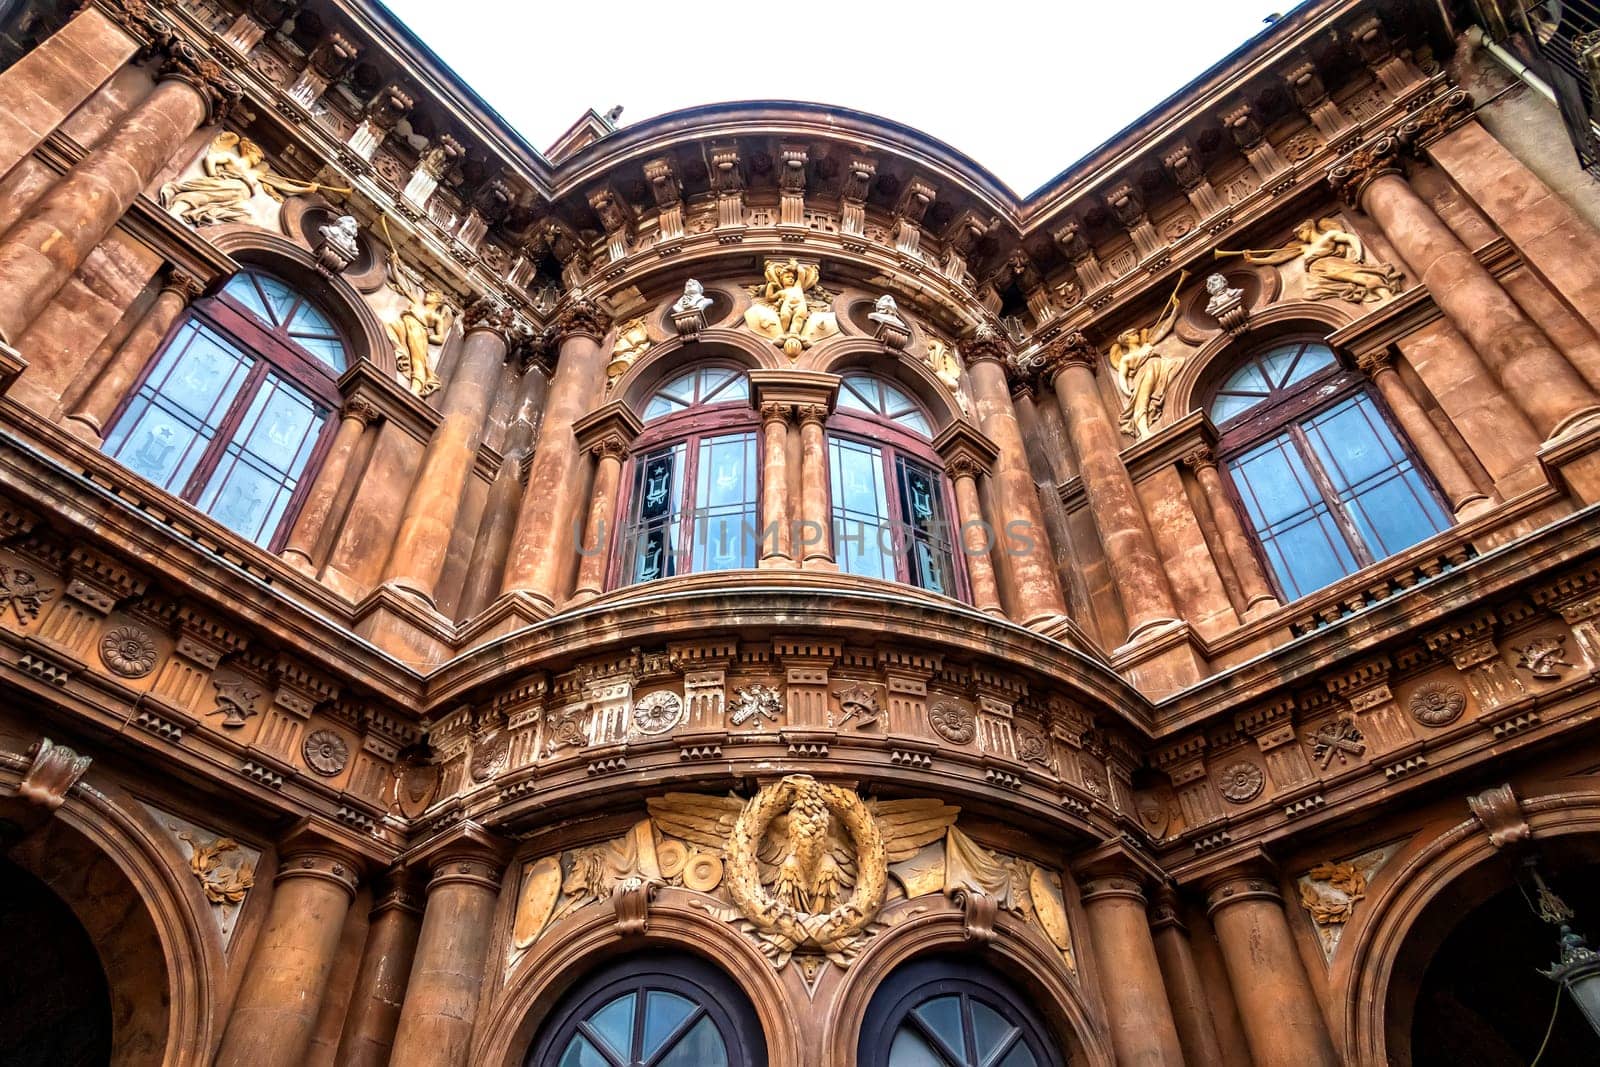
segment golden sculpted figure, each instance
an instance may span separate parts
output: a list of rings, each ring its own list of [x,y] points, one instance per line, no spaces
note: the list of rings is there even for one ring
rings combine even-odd
[[[231,132],[222,132],[213,140],[202,161],[203,174],[163,185],[159,191],[160,203],[170,211],[196,227],[250,219],[249,202],[261,191],[280,203],[287,195],[302,195],[330,187],[290,179],[272,171],[261,148],[251,140]],[[346,189],[331,189],[337,192],[350,192]]]
[[[773,341],[792,359],[816,342],[838,333],[837,319],[830,310],[830,295],[818,286],[820,268],[815,265],[803,265],[793,258],[786,260],[769,260],[765,268],[765,284],[749,288],[756,301],[745,313],[745,324],[753,331]]]
[[[1388,263],[1367,261],[1360,237],[1342,228],[1339,218],[1330,217],[1319,220],[1306,219],[1295,231],[1295,242],[1278,249],[1230,251],[1217,250],[1214,257],[1240,256],[1249,264],[1277,265],[1301,257],[1307,276],[1306,295],[1312,299],[1338,298],[1354,303],[1374,302],[1394,296],[1401,288],[1403,275]]]
[[[391,248],[388,260],[387,285],[407,301],[407,305],[385,324],[394,343],[398,370],[408,378],[408,386],[416,396],[425,397],[438,388],[440,383],[436,373],[433,346],[443,344],[454,319],[453,310],[438,289],[426,285],[420,275],[405,264]]]
[[[629,321],[619,327],[610,360],[606,369],[608,391],[614,386],[616,381],[628,370],[636,359],[653,345],[644,317],[640,316]]]
[[[954,348],[937,339],[929,339],[926,343],[926,362],[935,375],[949,390],[955,399],[963,414],[970,414],[968,398],[960,389],[963,370],[959,355]]]
[[[1110,349],[1109,360],[1114,372],[1114,381],[1124,400],[1120,423],[1123,432],[1140,440],[1149,436],[1161,418],[1166,388],[1175,372],[1182,366],[1183,356],[1164,356],[1155,349],[1172,331],[1179,311],[1178,290],[1188,275],[1181,273],[1172,295],[1153,326],[1124,331]]]

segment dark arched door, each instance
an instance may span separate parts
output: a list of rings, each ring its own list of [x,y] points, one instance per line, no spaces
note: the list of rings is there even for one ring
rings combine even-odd
[[[989,970],[964,961],[937,959],[918,960],[895,971],[874,994],[865,1018],[858,1047],[858,1063],[875,1067],[1055,1067],[1066,1062],[1036,1011],[1011,984]]]
[[[89,936],[70,909],[45,884],[9,860],[0,858],[0,1062],[11,1067],[87,1067],[112,1061],[112,1012],[107,980]]]
[[[766,1047],[751,1004],[740,988],[714,966],[693,957],[671,954],[648,954],[629,958],[609,966],[579,984],[562,1001],[543,1026],[527,1062],[530,1067],[766,1067]]]

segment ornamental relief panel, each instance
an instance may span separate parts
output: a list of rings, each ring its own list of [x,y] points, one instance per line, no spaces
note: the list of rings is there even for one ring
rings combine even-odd
[[[182,858],[182,864],[204,897],[226,948],[230,945],[244,904],[255,884],[255,872],[260,860],[260,850],[244,844],[230,836],[202,826],[146,802],[143,807],[161,828],[171,845]]]
[[[697,895],[690,905],[741,929],[780,970],[793,961],[810,983],[825,963],[847,968],[870,939],[896,920],[885,915],[886,904],[943,894],[961,903],[974,937],[993,937],[993,913],[1006,910],[1033,925],[1074,970],[1074,946],[1060,874],[1026,859],[989,850],[956,825],[961,809],[934,799],[865,800],[848,787],[823,783],[808,775],[790,775],[763,787],[749,798],[674,792],[648,800],[649,815],[621,837],[536,858],[524,864],[506,960],[508,970],[566,917],[591,907],[611,905],[623,922],[626,896],[646,901],[661,887],[676,887]],[[922,911],[895,912],[901,919]]]

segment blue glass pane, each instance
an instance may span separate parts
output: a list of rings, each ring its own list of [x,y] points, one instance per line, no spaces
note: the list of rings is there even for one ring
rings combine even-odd
[[[1038,1067],[1037,1060],[1025,1044],[1019,1041],[1005,1057],[995,1067]]]
[[[186,324],[165,351],[106,440],[105,451],[142,476],[172,492],[181,492],[243,383],[254,360],[194,320]]]
[[[1017,1028],[992,1008],[976,1000],[970,1000],[975,1046],[980,1062],[986,1063],[1007,1047],[1017,1034]]]
[[[851,440],[829,437],[829,465],[836,560],[846,573],[889,579],[895,578],[894,562],[887,550],[893,547],[896,533],[891,526],[881,452],[875,447]]]
[[[902,1027],[896,1034],[891,1046],[886,1067],[951,1067],[950,1061],[936,1053],[922,1037],[909,1027]]]
[[[1241,483],[1241,492],[1253,522],[1259,531],[1268,531],[1278,523],[1298,516],[1321,500],[1310,475],[1289,436],[1285,434],[1240,457],[1232,466]]]
[[[760,534],[757,528],[756,445],[754,434],[738,434],[705,439],[700,442],[695,503],[693,569],[699,571],[754,567]]]
[[[680,540],[683,491],[681,485],[686,446],[678,444],[648,454],[635,462],[631,507],[632,516],[624,535],[625,557],[628,561],[625,572],[631,582],[650,581],[671,576],[679,572]]]
[[[1251,409],[1265,398],[1265,394],[1255,395],[1236,395],[1219,393],[1213,401],[1209,413],[1213,423],[1220,424]]]
[[[931,436],[930,425],[918,405],[905,392],[889,382],[868,375],[853,374],[844,376],[836,405],[842,410],[883,417],[924,436]]]
[[[1296,362],[1303,345],[1296,343],[1275,347],[1258,358],[1268,380],[1277,388],[1281,388],[1299,374],[1291,376],[1291,372],[1296,370]]]
[[[1285,593],[1292,599],[1318,589],[1356,570],[1356,559],[1288,434],[1283,434],[1240,457],[1230,466],[1249,518]]]
[[[597,1051],[594,1045],[581,1035],[576,1035],[570,1042],[558,1063],[558,1067],[614,1067],[614,1062]]]
[[[247,271],[241,271],[232,278],[222,291],[232,297],[270,327],[276,323],[265,297],[257,288],[254,275]]]
[[[298,294],[283,282],[265,275],[258,274],[253,276],[258,287],[265,296],[271,316],[270,321],[275,324],[283,324],[288,321],[295,304],[300,299]]]
[[[1259,367],[1253,360],[1233,373],[1221,387],[1222,391],[1230,392],[1253,393],[1265,396],[1270,392],[1271,386],[1263,376]]]
[[[710,1018],[706,1016],[701,1018],[657,1063],[657,1067],[728,1067],[729,1061],[725,1042]]]
[[[952,1051],[964,1050],[965,1046],[961,1008],[961,997],[954,995],[947,995],[934,998],[924,1002],[913,1010],[913,1014],[926,1025],[933,1035],[939,1039]]]
[[[1286,388],[1299,382],[1336,363],[1337,359],[1333,352],[1325,345],[1312,343],[1304,345],[1299,357],[1289,365],[1288,373],[1278,382],[1279,388]]]
[[[586,1022],[592,1034],[602,1042],[608,1050],[627,1062],[632,1060],[633,1026],[636,994],[631,992],[612,1001],[591,1015]]]
[[[679,995],[661,990],[652,990],[647,993],[644,1026],[644,1039],[640,1057],[647,1059],[655,1055],[662,1045],[698,1009],[693,1002]]]
[[[642,417],[647,421],[684,410],[699,404],[720,404],[748,400],[748,381],[742,372],[728,368],[704,367],[692,370],[673,379],[656,391],[646,405]]]
[[[295,343],[333,369],[343,371],[346,367],[346,353],[343,345],[336,335],[329,336],[313,335],[291,332],[291,336]]]
[[[312,399],[274,374],[268,374],[256,393],[197,504],[224,525],[259,544],[268,544],[277,530],[313,448],[326,410],[318,407]]]
[[[854,411],[867,414],[882,414],[882,404],[876,380],[858,375],[850,375],[842,379],[837,401],[837,407],[842,410]]]

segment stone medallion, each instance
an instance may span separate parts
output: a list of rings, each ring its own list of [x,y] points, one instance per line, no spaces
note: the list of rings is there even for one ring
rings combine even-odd
[[[1409,709],[1413,718],[1423,725],[1435,727],[1445,726],[1457,720],[1466,708],[1465,693],[1457,686],[1445,681],[1435,681],[1422,684],[1412,695],[1409,702]]]
[[[1261,768],[1253,763],[1241,760],[1226,767],[1221,773],[1218,784],[1223,797],[1233,803],[1245,803],[1254,799],[1262,792],[1264,785],[1264,774]]]
[[[930,725],[939,736],[955,744],[965,744],[972,741],[976,733],[975,717],[971,711],[960,705],[952,703],[940,703],[933,706],[929,712]]]
[[[144,677],[154,669],[157,653],[155,641],[148,632],[136,626],[122,625],[110,629],[102,638],[99,649],[102,660],[110,671],[122,677],[133,679]]]
[[[509,739],[505,734],[497,733],[474,744],[472,757],[469,766],[471,777],[476,782],[484,782],[496,776],[507,764],[509,753]]]
[[[668,732],[681,722],[683,715],[683,702],[676,694],[666,691],[659,691],[647,695],[635,704],[632,715],[633,724],[640,734],[659,735]]]
[[[349,755],[348,744],[342,736],[333,730],[320,729],[309,733],[302,744],[302,755],[307,766],[316,773],[325,777],[331,777],[340,773],[347,766]]]

